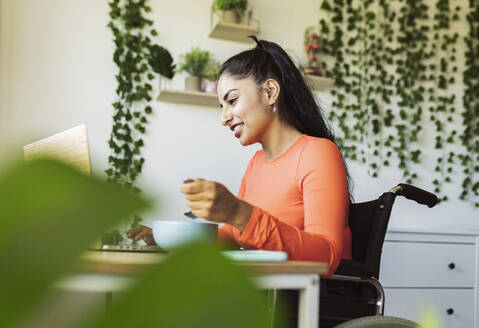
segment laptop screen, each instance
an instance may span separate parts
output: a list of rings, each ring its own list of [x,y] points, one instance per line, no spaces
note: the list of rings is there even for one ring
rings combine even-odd
[[[52,158],[63,161],[68,164],[73,166],[88,175],[91,175],[91,165],[87,134],[85,125],[79,125],[79,126],[66,130],[24,146],[24,159],[27,161],[39,158]]]

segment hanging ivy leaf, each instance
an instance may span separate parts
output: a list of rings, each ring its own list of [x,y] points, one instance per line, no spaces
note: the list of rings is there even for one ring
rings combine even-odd
[[[149,50],[150,54],[150,57],[148,61],[153,71],[159,74],[168,78],[169,79],[173,78],[175,73],[175,69],[176,65],[173,64],[173,59],[171,55],[168,50],[162,47],[157,45],[153,45]]]

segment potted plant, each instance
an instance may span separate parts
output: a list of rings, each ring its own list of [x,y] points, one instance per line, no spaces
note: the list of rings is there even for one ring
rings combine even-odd
[[[222,18],[224,22],[235,23],[239,23],[244,14],[248,4],[248,0],[215,0],[216,9],[222,12]]]
[[[178,72],[184,71],[191,75],[185,79],[185,90],[190,91],[201,91],[201,78],[205,76],[206,67],[212,58],[212,54],[208,51],[204,51],[196,47],[185,54],[180,56],[180,61],[179,65]]]
[[[315,26],[311,26],[306,29],[304,36],[304,42],[305,50],[308,56],[308,64],[304,70],[306,74],[316,75],[321,77],[322,75],[320,68],[320,63],[319,54],[320,50],[319,46],[320,40],[320,35]]]
[[[203,91],[207,93],[216,94],[217,82],[218,77],[220,68],[220,66],[219,62],[213,59],[211,59],[207,66],[205,70],[205,75],[203,81]]]

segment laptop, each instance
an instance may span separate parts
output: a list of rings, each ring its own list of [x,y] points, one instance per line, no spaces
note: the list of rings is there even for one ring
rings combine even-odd
[[[91,165],[87,134],[85,125],[81,125],[42,139],[24,146],[24,159],[27,161],[33,160],[39,158],[52,158],[63,161],[68,164],[78,169],[87,175],[91,175]]]
[[[40,158],[52,158],[63,161],[68,164],[71,165],[87,175],[91,175],[91,164],[86,125],[80,125],[26,145],[23,148],[25,161],[28,161]],[[101,250],[109,251],[132,252],[165,252],[159,246],[123,244],[115,245],[102,245]]]

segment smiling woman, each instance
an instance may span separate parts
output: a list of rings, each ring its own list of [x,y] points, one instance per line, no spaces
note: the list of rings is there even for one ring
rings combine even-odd
[[[211,221],[226,223],[218,232],[218,243],[230,245],[237,248],[285,251],[291,260],[305,260],[329,263],[329,274],[333,274],[341,259],[351,259],[351,234],[347,222],[349,203],[348,174],[341,153],[314,97],[297,68],[282,48],[274,43],[254,38],[258,46],[229,58],[220,68],[217,92],[222,109],[221,123],[232,131],[243,147],[260,142],[262,148],[251,159],[242,180],[238,196],[234,195],[221,183],[199,179],[183,184],[179,189],[185,195],[193,214]],[[152,234],[150,229],[139,228],[131,235],[138,239]]]
[[[252,158],[245,172],[237,198],[248,204],[243,215],[235,213],[235,219],[220,229],[218,240],[224,243],[232,243],[247,249],[286,250],[290,259],[328,262],[332,274],[342,258],[351,258],[351,236],[347,221],[349,201],[348,174],[339,150],[318,105],[299,71],[284,50],[275,43],[254,38],[258,46],[232,57],[221,66],[218,84],[218,95],[222,109],[221,121],[223,125],[230,128],[243,146],[260,143],[262,147]]]

